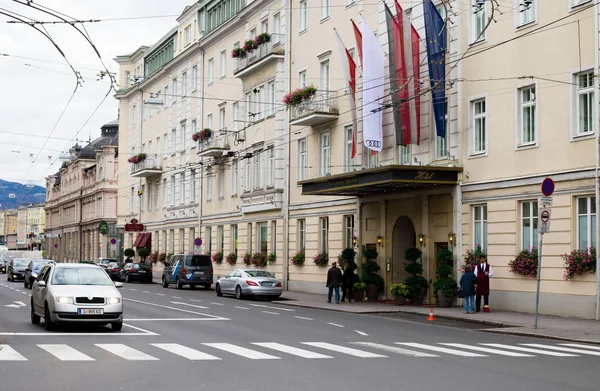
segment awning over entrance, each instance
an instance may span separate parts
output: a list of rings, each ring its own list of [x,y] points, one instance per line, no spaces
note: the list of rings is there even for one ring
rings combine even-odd
[[[462,167],[409,166],[392,165],[381,167],[297,182],[302,186],[302,195],[330,195],[353,196],[362,196],[404,191],[423,188],[432,188],[442,186],[456,185],[459,180],[459,175],[462,171]]]
[[[146,247],[150,248],[151,246],[151,233],[140,233],[136,239],[133,245],[133,247],[137,248]]]

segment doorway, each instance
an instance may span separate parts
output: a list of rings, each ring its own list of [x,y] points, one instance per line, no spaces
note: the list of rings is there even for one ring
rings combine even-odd
[[[396,222],[394,226],[392,240],[392,255],[393,259],[392,272],[392,283],[395,284],[402,283],[408,274],[405,270],[404,265],[406,262],[404,255],[406,249],[416,247],[416,232],[412,220],[406,216],[401,216]]]

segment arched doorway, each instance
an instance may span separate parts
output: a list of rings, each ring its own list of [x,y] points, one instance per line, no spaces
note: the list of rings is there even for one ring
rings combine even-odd
[[[408,248],[416,247],[416,233],[414,225],[411,219],[406,216],[401,216],[396,222],[394,226],[392,239],[393,273],[392,280],[393,278],[393,284],[402,283],[408,275],[404,269],[404,265],[406,262],[404,256],[405,250]]]

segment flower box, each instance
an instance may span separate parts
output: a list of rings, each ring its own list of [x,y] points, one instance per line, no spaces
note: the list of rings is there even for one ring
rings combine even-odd
[[[306,87],[297,89],[285,95],[282,102],[288,106],[294,106],[299,104],[306,100],[310,99],[316,94],[317,88],[313,85],[311,85]]]
[[[129,162],[135,164],[142,162],[147,159],[147,154],[143,153],[140,153],[129,158],[128,161]]]
[[[231,57],[234,58],[242,58],[246,57],[247,53],[244,49],[245,48],[237,47],[239,48],[234,48],[231,53]]]

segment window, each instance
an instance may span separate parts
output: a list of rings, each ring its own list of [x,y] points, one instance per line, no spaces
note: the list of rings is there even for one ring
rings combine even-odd
[[[210,114],[207,114],[207,118],[206,125],[207,128],[212,129],[213,123],[213,117],[212,113],[208,113]]]
[[[300,0],[299,5],[299,32],[303,32],[303,31],[307,30],[308,24],[308,13],[307,0]]]
[[[473,125],[472,123],[473,133],[473,139],[472,143],[473,147],[473,153],[476,154],[485,153],[487,149],[486,119],[486,102],[485,98],[480,100],[474,101],[471,103],[472,107]]]
[[[252,247],[253,240],[252,223],[248,223],[247,228],[247,251],[252,254],[252,250],[253,246]]]
[[[525,250],[538,246],[538,208],[537,201],[526,201],[521,204],[522,211],[521,215],[522,219],[522,249]]]
[[[163,136],[163,150],[164,158],[167,158],[167,155],[169,151],[168,148],[168,135],[166,132]]]
[[[302,88],[306,86],[307,81],[307,77],[306,70],[304,70],[299,72],[299,87]]]
[[[191,133],[192,135],[196,133],[197,131],[197,122],[196,120],[192,120],[191,123]]]
[[[273,35],[272,39],[274,43],[278,43],[281,42],[281,17],[280,13],[276,13],[273,17],[273,31],[272,35]]]
[[[269,116],[275,114],[276,93],[275,88],[275,83],[274,81],[270,81],[267,85],[268,102],[267,109],[267,115]]]
[[[147,199],[147,211],[151,211],[152,209],[153,195],[153,189],[151,183],[148,184]]]
[[[277,221],[272,221],[271,224],[271,252],[276,253],[277,247]]]
[[[298,236],[297,241],[297,251],[301,251],[305,249],[306,239],[306,221],[303,219],[298,219],[297,222],[297,227],[298,233],[297,231]]]
[[[139,195],[140,199],[140,211],[143,212],[144,210],[144,201],[142,197],[145,191],[145,185],[141,185],[141,190]]]
[[[268,33],[268,19],[265,19],[261,21],[261,30],[260,28],[261,33]]]
[[[472,42],[477,42],[486,39],[484,30],[487,23],[487,20],[485,3],[482,5],[477,5],[478,0],[472,0],[473,9],[472,20],[472,27],[471,25],[472,33]]]
[[[354,235],[354,215],[348,215],[344,217],[344,244],[345,248],[353,248],[354,246],[354,241],[353,243]]]
[[[321,252],[328,252],[328,238],[329,222],[328,217],[323,217],[325,218],[320,218],[320,244],[319,242]]]
[[[321,0],[321,20],[328,18],[330,15],[330,0]]]
[[[168,191],[167,178],[163,179],[163,203],[165,209],[168,205],[169,200],[168,199]]]
[[[263,151],[258,151],[254,153],[254,188],[258,190],[263,188]]]
[[[449,152],[448,147],[448,139],[449,135],[448,122],[448,102],[447,97],[445,103],[446,107],[446,111],[445,120],[446,130],[445,137],[441,137],[437,135],[437,127],[436,130],[435,139],[436,143],[435,150],[435,158],[443,158],[448,157]],[[435,126],[435,120],[434,123]]]
[[[214,82],[214,58],[210,58],[208,61],[208,83],[211,84]]]
[[[194,66],[192,69],[192,91],[196,91],[197,89],[198,70],[197,66]]]
[[[169,95],[169,87],[167,86],[166,85],[164,89],[165,93],[165,101],[167,104],[172,101],[172,97],[173,96]]]
[[[223,167],[219,167],[218,172],[218,195],[219,199],[224,199],[225,184],[224,183],[225,180],[224,175],[224,169]]]
[[[233,253],[238,254],[238,226],[237,224],[235,225],[231,225],[231,249]]]
[[[520,110],[519,122],[520,138],[520,145],[528,145],[535,144],[537,139],[536,128],[536,95],[535,97],[536,89],[534,85],[529,87],[526,87],[519,90]]]
[[[130,213],[133,214],[134,212],[135,193],[135,188],[133,187],[131,187],[130,192]]]
[[[401,165],[410,165],[411,161],[410,160],[410,145],[406,145],[408,146],[400,146],[399,151],[399,161]]]
[[[235,102],[232,104],[233,124],[233,130],[236,131],[238,130],[239,110],[239,102]]]
[[[156,210],[158,210],[160,207],[160,181],[156,181],[155,186],[155,191],[154,195],[155,199],[154,202]]]
[[[320,62],[320,90],[323,91],[328,92],[330,89],[330,62],[329,60],[325,60]]]
[[[217,247],[217,251],[219,252],[223,252],[224,250],[224,226],[218,226],[217,229],[217,240],[218,242]]]
[[[305,138],[298,140],[298,180],[303,180],[307,179],[307,141]]]
[[[275,184],[275,157],[274,148],[270,148],[267,150],[268,166],[268,171],[267,186],[272,188]]]
[[[330,174],[330,136],[329,132],[325,132],[320,135],[320,146],[319,169],[319,176],[326,176]]]
[[[535,14],[536,0],[532,0],[529,4],[525,4],[525,2],[520,2],[519,7],[519,26],[522,26],[531,23],[535,21]]]
[[[265,110],[263,108],[265,100],[264,96],[265,90],[264,85],[262,85],[254,89],[257,91],[256,96],[257,94],[257,98],[254,106],[257,111],[258,119],[263,119],[265,114]]]
[[[182,93],[183,97],[181,98],[185,98],[185,94],[186,96],[188,92],[188,87],[187,72],[183,72],[182,75]]]
[[[184,173],[180,173],[179,176],[179,200],[180,204],[183,204],[185,201],[185,178]]]
[[[596,247],[596,197],[582,197],[577,199],[577,237],[578,249],[583,249],[591,246]]]
[[[378,161],[378,154],[373,154],[371,150],[366,147],[364,147],[364,155],[366,162],[367,168],[373,168],[377,167]]]
[[[479,206],[474,206],[473,209],[473,247],[480,246],[485,253],[487,250],[487,205],[481,205]]]
[[[171,253],[175,253],[175,230],[170,230],[169,233],[171,241],[170,247],[171,251]]]
[[[592,1],[590,0],[571,0],[572,4],[572,7],[575,7],[580,5]]]
[[[210,227],[206,227],[206,249],[208,254],[212,254],[212,228]]]
[[[265,254],[268,250],[268,226],[266,222],[262,222],[257,224],[258,225],[257,230],[258,228],[258,239],[259,241],[258,246],[261,252],[265,252]]]
[[[186,46],[190,44],[191,42],[191,25],[189,25],[185,27],[184,31],[184,35],[185,41],[184,41]]]
[[[221,107],[219,110],[219,130],[221,130],[226,129],[226,125],[225,127],[226,121],[226,112],[225,107]]]
[[[180,137],[180,150],[183,151],[185,150],[186,146],[186,140],[187,136],[186,131],[186,124],[184,120],[181,124]]]
[[[190,178],[191,182],[190,187],[190,201],[192,202],[196,202],[196,170],[191,170],[190,173]]]
[[[130,71],[126,71],[125,74],[126,79],[125,82],[125,86],[128,87],[130,86],[131,79],[131,75]]]
[[[238,173],[238,162],[236,159],[232,164],[232,168],[231,173],[232,171],[231,178],[231,192],[232,196],[237,195],[237,191]]]
[[[245,98],[246,110],[245,108],[246,113],[245,118],[246,116],[246,121],[250,122],[254,120],[254,116],[256,115],[254,112],[254,108],[252,96],[252,92],[248,92],[245,94]]]
[[[226,76],[227,68],[227,61],[226,52],[224,49],[220,54],[220,77],[224,77]]]
[[[245,191],[250,191],[251,189],[251,159],[247,158],[246,161],[244,173],[244,187]]]
[[[173,96],[172,103],[174,103],[178,94],[179,94],[178,82],[177,78],[173,78]]]
[[[175,205],[175,194],[176,190],[175,179],[175,175],[171,176],[171,183],[170,200],[170,204],[171,206]]]
[[[206,199],[207,201],[211,201],[212,199],[212,193],[213,175],[212,170],[207,170],[207,176],[206,174],[207,179],[206,194]]]
[[[179,232],[179,251],[182,253],[186,252],[185,251],[185,229],[180,229]]]
[[[576,103],[577,111],[577,136],[589,135],[595,132],[595,108],[594,85],[594,76],[593,71],[589,71],[577,75],[577,99]]]
[[[353,172],[352,145],[353,128],[351,125],[344,128],[345,140],[345,148],[344,152],[345,156],[344,172]]]
[[[176,138],[177,133],[176,129],[172,129],[171,134],[170,143],[171,141],[171,153],[175,153],[177,149],[176,145],[177,143],[177,136]]]

